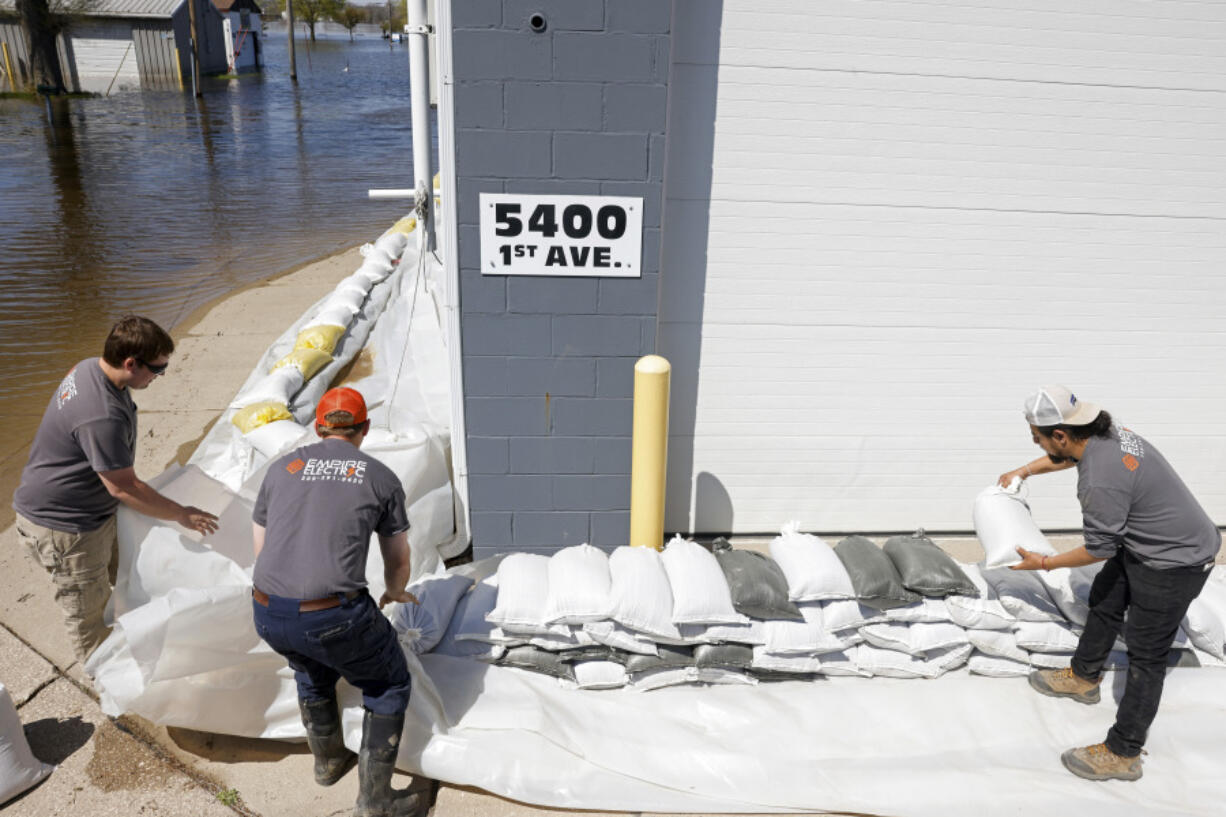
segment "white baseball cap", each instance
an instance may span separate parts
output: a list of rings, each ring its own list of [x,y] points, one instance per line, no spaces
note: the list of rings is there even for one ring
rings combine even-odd
[[[1059,425],[1081,426],[1090,424],[1097,418],[1101,410],[1096,404],[1080,401],[1067,387],[1059,385],[1044,386],[1025,400],[1024,414],[1030,424],[1040,427],[1047,427]]]

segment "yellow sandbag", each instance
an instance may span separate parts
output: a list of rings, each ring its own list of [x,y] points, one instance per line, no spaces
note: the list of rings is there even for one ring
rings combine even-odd
[[[304,380],[309,380],[325,366],[332,361],[332,356],[328,353],[315,348],[297,348],[273,365],[273,371],[289,364],[295,367],[303,374]]]
[[[334,350],[341,335],[346,331],[346,327],[328,324],[310,327],[300,331],[297,337],[294,349],[314,349],[325,353],[330,356]]]
[[[266,401],[253,404],[238,411],[231,417],[231,422],[245,434],[268,423],[279,420],[293,420],[285,404],[271,401]]]
[[[416,218],[413,216],[406,216],[393,225],[392,231],[401,233],[407,235],[411,233],[416,227]]]

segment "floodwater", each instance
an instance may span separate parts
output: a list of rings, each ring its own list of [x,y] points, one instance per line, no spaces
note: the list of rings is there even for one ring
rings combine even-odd
[[[265,36],[265,71],[235,80],[205,80],[201,101],[178,91],[123,92],[109,97],[38,102],[0,99],[0,411],[12,431],[0,447],[3,473],[13,477],[25,465],[26,449],[56,382],[79,358],[98,354],[109,326],[123,314],[143,314],[171,329],[200,305],[226,293],[376,237],[409,209],[409,202],[369,202],[367,188],[412,186],[407,47],[369,36],[350,43],[347,36],[297,43],[298,85],[290,82],[284,30]],[[5,478],[0,506],[7,506],[12,487]]]

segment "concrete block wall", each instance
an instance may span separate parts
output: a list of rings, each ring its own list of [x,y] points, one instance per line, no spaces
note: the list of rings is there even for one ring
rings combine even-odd
[[[663,0],[455,0],[452,11],[461,323],[469,501],[475,559],[507,550],[549,551],[586,541],[606,548],[626,543],[628,536],[633,365],[640,356],[654,352],[658,303],[661,207],[672,2]],[[480,275],[479,193],[500,193],[640,196],[644,199],[641,278],[497,277]],[[545,17],[545,31],[534,32],[528,22],[535,13]]]

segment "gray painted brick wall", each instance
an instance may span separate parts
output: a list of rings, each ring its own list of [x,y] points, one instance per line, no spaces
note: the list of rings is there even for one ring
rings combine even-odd
[[[475,558],[513,549],[545,552],[586,541],[606,547],[627,543],[629,514],[633,365],[640,356],[654,352],[660,277],[660,229],[671,10],[670,0],[468,0],[452,3],[461,322],[469,492]],[[642,196],[644,200],[642,278],[483,277],[479,269],[479,194],[500,193]],[[546,16],[547,30],[533,33],[527,21],[534,12]]]

